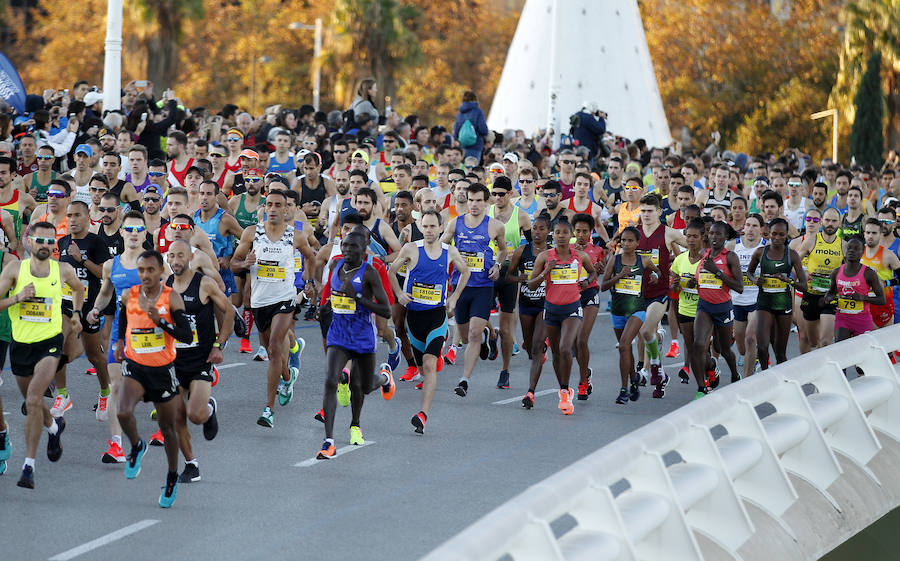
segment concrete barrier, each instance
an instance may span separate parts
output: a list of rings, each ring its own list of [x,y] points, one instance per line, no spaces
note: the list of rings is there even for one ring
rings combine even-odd
[[[697,561],[730,560],[741,561],[816,560],[900,504],[900,379],[887,354],[900,349],[900,326],[893,326],[803,355],[735,384],[728,385],[636,430],[535,485],[466,528],[426,556],[426,561],[499,560]],[[843,370],[859,367],[866,375],[849,381]]]

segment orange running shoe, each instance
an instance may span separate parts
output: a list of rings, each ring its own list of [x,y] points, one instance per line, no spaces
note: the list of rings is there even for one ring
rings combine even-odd
[[[109,447],[102,457],[102,463],[125,463],[125,455],[120,445],[113,441],[107,440]]]
[[[333,458],[336,454],[336,449],[334,445],[324,441],[321,450],[317,453],[316,458],[317,460],[321,460]]]
[[[394,395],[396,387],[393,378],[390,366],[387,363],[383,363],[380,369],[380,373],[385,374],[387,378],[387,382],[381,386],[382,396],[384,400],[390,400]]]
[[[160,430],[159,430],[151,436],[149,444],[152,446],[164,446],[164,438]]]
[[[436,372],[441,372],[443,368],[444,364],[444,358],[441,356],[439,356],[436,361]]]
[[[406,370],[404,374],[398,379],[401,381],[418,381],[421,377],[418,368],[415,366],[409,366]]]
[[[249,339],[243,338],[240,343],[239,352],[245,354],[249,354],[253,352]]]
[[[673,340],[671,344],[669,349],[665,355],[665,357],[670,358],[678,357],[680,353],[680,349],[677,341]]]
[[[450,365],[454,365],[456,361],[457,356],[456,347],[451,345],[446,353],[443,358],[443,361]]]
[[[558,407],[564,415],[571,415],[574,411],[574,406],[572,399],[574,396],[574,389],[565,389],[567,390],[560,389],[558,393],[560,399]]]

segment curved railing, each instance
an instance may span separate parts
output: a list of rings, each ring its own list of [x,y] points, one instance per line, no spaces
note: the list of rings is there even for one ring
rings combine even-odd
[[[629,561],[639,560],[664,561],[730,559],[746,561],[809,560],[817,559],[900,504],[900,383],[888,353],[900,349],[900,325],[853,338],[801,356],[699,399],[621,438],[537,484],[485,516],[426,556],[426,561],[511,559],[544,561],[578,559]],[[860,367],[865,375],[848,382],[843,369]]]

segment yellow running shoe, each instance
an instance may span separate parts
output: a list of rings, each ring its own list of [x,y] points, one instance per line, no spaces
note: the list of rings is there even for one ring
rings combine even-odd
[[[365,444],[362,434],[361,429],[357,426],[350,426],[350,444],[355,445],[361,446]]]
[[[349,386],[349,371],[345,368],[341,373],[337,391],[337,399],[339,404],[344,407],[347,407],[350,403],[351,396]]]

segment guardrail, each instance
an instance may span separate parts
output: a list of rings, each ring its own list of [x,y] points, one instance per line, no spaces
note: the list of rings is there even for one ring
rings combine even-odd
[[[426,556],[427,561],[512,559],[516,561],[589,559],[601,561],[793,560],[817,559],[900,504],[900,382],[887,353],[900,349],[900,325],[827,346],[720,389],[630,433],[537,484],[485,516]],[[859,366],[866,375],[848,382],[843,369]]]

